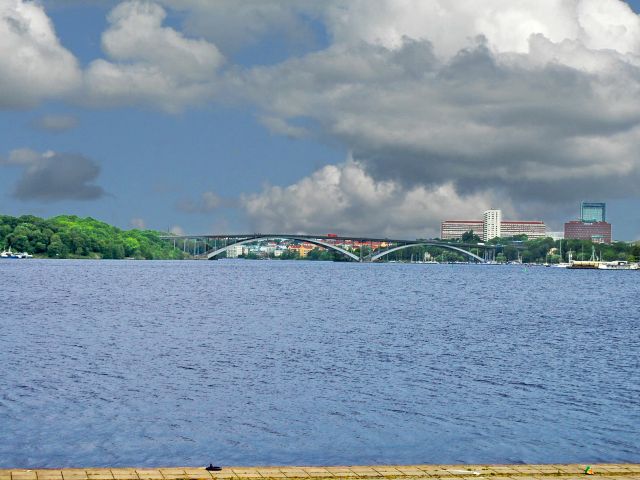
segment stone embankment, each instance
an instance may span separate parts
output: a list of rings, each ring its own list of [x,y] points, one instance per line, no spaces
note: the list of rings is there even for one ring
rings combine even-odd
[[[220,471],[208,471],[204,468],[95,468],[53,469],[0,469],[0,480],[204,480],[255,479],[259,478],[272,479],[301,479],[314,480],[340,478],[349,479],[377,479],[418,480],[434,478],[453,480],[478,480],[490,478],[494,480],[577,480],[581,478],[615,480],[640,480],[640,464],[591,464],[588,475],[585,471],[588,465],[582,464],[545,464],[543,465],[412,465],[320,467],[225,467]]]

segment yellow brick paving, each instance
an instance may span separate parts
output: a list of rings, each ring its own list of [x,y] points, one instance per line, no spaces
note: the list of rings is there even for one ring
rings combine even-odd
[[[202,468],[190,467],[168,468],[102,468],[48,469],[0,469],[0,480],[231,480],[246,480],[259,478],[279,480],[290,479],[318,480],[325,479],[373,479],[424,480],[432,478],[440,478],[452,480],[481,480],[492,477],[496,480],[640,480],[640,464],[591,464],[592,475],[584,474],[586,464],[546,464],[542,465],[387,465],[365,466],[318,466],[284,467],[225,467],[220,471],[210,472]]]

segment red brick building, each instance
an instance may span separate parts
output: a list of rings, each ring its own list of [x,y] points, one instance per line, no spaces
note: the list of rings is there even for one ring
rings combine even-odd
[[[610,244],[612,240],[611,228],[611,224],[607,222],[593,222],[571,221],[564,224],[564,239],[571,239],[590,240],[596,243],[603,243]]]

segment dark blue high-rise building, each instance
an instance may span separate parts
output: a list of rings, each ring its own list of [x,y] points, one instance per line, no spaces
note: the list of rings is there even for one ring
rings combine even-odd
[[[598,202],[584,202],[584,200],[581,204],[581,218],[580,216],[582,222],[606,222],[606,204]]]

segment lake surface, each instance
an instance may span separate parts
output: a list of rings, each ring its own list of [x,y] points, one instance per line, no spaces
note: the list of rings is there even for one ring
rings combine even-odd
[[[640,462],[640,272],[571,271],[539,267],[455,265],[353,264],[346,263],[226,260],[207,262],[61,261],[0,261],[0,468],[17,467],[223,465],[538,462]]]

